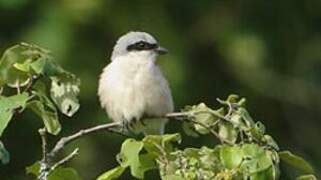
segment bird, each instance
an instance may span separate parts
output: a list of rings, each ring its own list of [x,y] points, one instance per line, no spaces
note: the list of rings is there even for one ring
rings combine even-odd
[[[101,106],[107,112],[108,116],[112,121],[122,123],[122,129],[135,134],[156,135],[163,134],[165,130],[165,126],[168,120],[165,115],[174,111],[174,105],[172,95],[169,85],[160,68],[157,63],[158,55],[167,54],[168,50],[160,46],[157,40],[150,34],[146,32],[134,31],[130,31],[119,38],[114,46],[111,57],[111,61],[103,70],[100,76],[98,88],[98,94]]]

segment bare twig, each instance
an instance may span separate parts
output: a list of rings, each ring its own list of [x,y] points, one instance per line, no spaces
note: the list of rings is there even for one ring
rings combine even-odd
[[[55,170],[56,168],[64,164],[69,161],[77,155],[78,155],[79,149],[80,148],[75,148],[77,149],[73,149],[75,150],[67,156],[62,159],[53,165],[50,170],[51,171]]]
[[[103,130],[108,130],[119,126],[122,124],[119,122],[111,122],[113,123],[109,123],[100,125],[86,129],[83,129],[69,136],[64,137],[59,140],[49,154],[50,157],[53,157],[65,147],[63,146],[65,146],[71,142],[85,135],[86,135]]]
[[[50,167],[47,154],[47,141],[46,130],[45,128],[41,128],[40,130],[39,128],[39,133],[41,138],[42,146],[42,152],[43,156],[41,161],[40,164],[40,174],[38,178],[40,180],[47,180],[47,178],[49,174]]]

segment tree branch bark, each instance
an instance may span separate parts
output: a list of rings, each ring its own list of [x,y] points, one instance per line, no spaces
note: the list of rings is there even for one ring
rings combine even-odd
[[[73,141],[85,135],[86,135],[103,130],[109,130],[113,128],[117,127],[121,125],[121,123],[117,122],[111,122],[113,123],[109,123],[96,126],[87,129],[83,129],[69,136],[64,137],[59,140],[49,154],[50,157],[53,157],[59,152],[68,144]]]

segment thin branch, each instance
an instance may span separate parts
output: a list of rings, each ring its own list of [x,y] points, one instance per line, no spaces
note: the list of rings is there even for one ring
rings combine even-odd
[[[53,165],[50,169],[50,171],[53,171],[58,167],[64,164],[69,161],[77,155],[78,155],[79,149],[80,148],[75,148],[77,149],[73,149],[75,150],[67,156],[62,159]]]
[[[69,136],[64,137],[59,140],[49,154],[50,157],[53,157],[59,152],[68,144],[77,139],[85,135],[86,135],[103,130],[108,130],[119,126],[122,124],[119,122],[111,122],[113,123],[109,123],[100,125],[86,129],[83,129]]]
[[[42,145],[42,149],[43,159],[41,159],[45,162],[49,161],[48,160],[46,155],[47,153],[47,142],[46,129],[44,128],[42,128],[38,130],[41,138]]]
[[[47,176],[48,178],[50,168],[49,161],[47,154],[47,139],[46,130],[45,128],[41,128],[40,130],[39,128],[39,133],[41,138],[42,146],[42,155],[43,155],[42,159],[40,163],[40,174],[38,178],[40,180],[47,180]]]
[[[174,113],[170,113],[166,114],[166,117],[169,118],[183,118],[188,117],[193,115],[189,112],[172,112]]]

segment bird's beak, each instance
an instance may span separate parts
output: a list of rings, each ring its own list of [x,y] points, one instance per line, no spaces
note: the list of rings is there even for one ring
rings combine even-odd
[[[154,50],[158,53],[158,54],[163,55],[168,53],[168,50],[167,49],[160,46]]]

